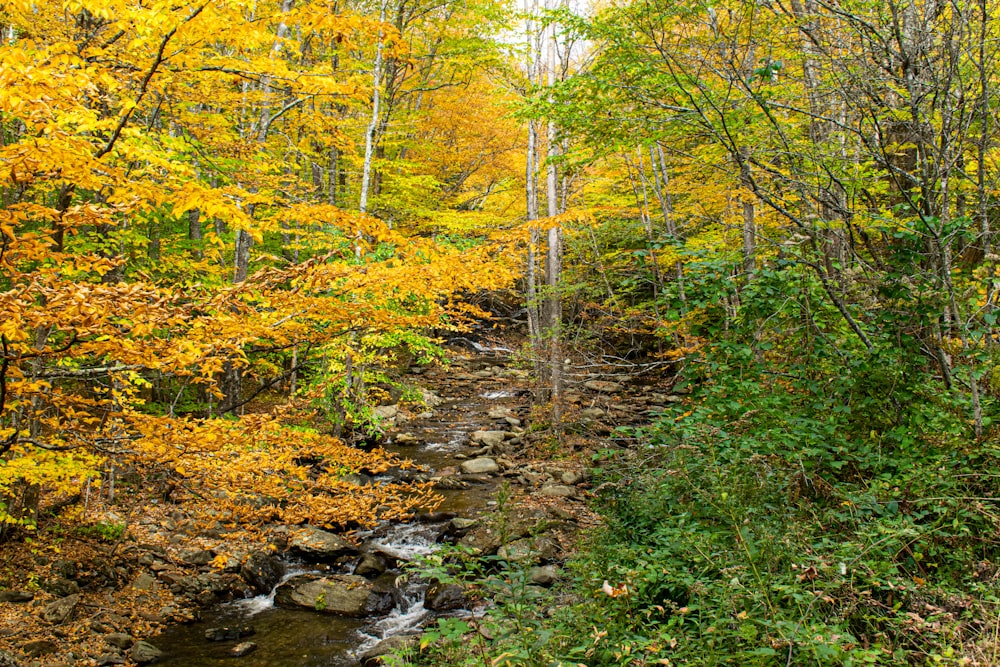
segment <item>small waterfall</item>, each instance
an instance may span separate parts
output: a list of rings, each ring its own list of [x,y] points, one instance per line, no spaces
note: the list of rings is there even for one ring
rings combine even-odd
[[[272,587],[269,593],[233,601],[225,605],[237,611],[246,616],[251,617],[274,607],[274,601],[277,589],[283,584],[294,577],[303,574],[318,572],[318,570],[307,568],[296,567],[288,569],[276,585]]]

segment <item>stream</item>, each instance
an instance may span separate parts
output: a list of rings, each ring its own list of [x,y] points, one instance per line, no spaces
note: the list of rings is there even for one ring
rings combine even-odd
[[[386,616],[362,619],[342,617],[311,611],[275,607],[273,593],[227,603],[204,610],[198,623],[172,626],[151,641],[165,653],[158,664],[192,667],[232,666],[237,663],[241,667],[356,666],[357,656],[387,637],[417,632],[432,614],[423,607],[424,583],[409,581],[401,585],[394,609]],[[461,375],[462,381],[444,389],[459,396],[442,395],[446,402],[433,410],[433,415],[401,423],[400,429],[418,436],[421,444],[403,447],[389,442],[384,448],[424,467],[429,473],[462,463],[454,455],[466,453],[479,446],[468,442],[471,432],[491,427],[487,413],[492,407],[516,407],[520,401],[510,389],[512,381],[497,374],[488,377]],[[358,536],[363,542],[405,560],[434,550],[449,521],[400,522],[384,525]],[[495,482],[486,482],[463,489],[437,491],[445,498],[438,512],[472,519],[494,504]],[[252,626],[256,634],[237,640],[211,642],[204,637],[207,628],[248,626]],[[319,571],[319,566],[290,563],[283,582],[294,575]],[[238,659],[230,655],[235,644],[251,640],[258,648]],[[468,366],[472,371],[498,362],[480,355]],[[391,569],[381,577],[394,578],[402,573]]]

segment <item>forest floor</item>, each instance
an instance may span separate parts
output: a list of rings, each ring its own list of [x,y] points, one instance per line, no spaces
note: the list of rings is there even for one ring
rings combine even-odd
[[[254,592],[248,565],[281,551],[287,543],[289,526],[254,526],[196,522],[190,503],[206,502],[194,497],[167,503],[127,477],[112,503],[94,493],[84,507],[72,505],[46,520],[38,531],[6,543],[0,551],[0,665],[43,667],[149,663],[156,656],[155,637],[166,625],[193,621],[204,607]],[[677,398],[662,391],[660,380],[609,366],[593,367],[594,372],[571,378],[564,395],[563,438],[557,440],[548,424],[548,411],[532,406],[530,374],[505,354],[485,355],[461,344],[450,346],[446,363],[408,369],[400,379],[403,386],[419,386],[452,401],[478,396],[504,395],[506,404],[479,415],[485,433],[506,433],[502,442],[472,442],[479,447],[457,456],[455,461],[490,458],[498,467],[488,485],[492,490],[503,484],[509,491],[508,506],[514,515],[539,516],[540,510],[574,528],[559,535],[557,553],[547,559],[560,561],[568,557],[576,531],[594,527],[598,521],[585,502],[590,492],[588,472],[594,453],[602,448],[629,446],[623,427],[644,423]],[[400,441],[422,423],[436,419],[419,406],[402,406],[388,424],[387,441],[405,457]],[[456,466],[434,471],[432,480],[444,490],[485,480]],[[80,529],[82,512],[88,514],[87,530]],[[501,340],[493,347],[506,349]]]

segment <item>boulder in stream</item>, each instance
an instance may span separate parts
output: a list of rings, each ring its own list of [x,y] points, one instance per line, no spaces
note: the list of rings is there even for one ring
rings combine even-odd
[[[507,436],[507,432],[500,430],[479,430],[472,433],[470,437],[471,441],[488,447],[498,447],[503,443]]]
[[[393,608],[394,602],[392,592],[381,589],[363,577],[355,575],[335,575],[321,576],[313,574],[303,574],[290,579],[276,589],[275,604],[280,606],[305,608],[325,613],[353,617],[362,617],[385,614]]]
[[[285,571],[285,567],[282,561],[274,554],[259,551],[250,554],[241,566],[240,573],[243,579],[256,594],[266,594],[278,584]]]
[[[386,571],[388,564],[386,555],[376,552],[370,552],[362,555],[361,559],[355,568],[354,574],[370,579],[378,577]]]
[[[358,555],[359,551],[353,544],[338,535],[310,526],[306,526],[292,533],[287,544],[289,551],[306,559],[318,561],[334,561],[341,557]]]
[[[460,467],[462,472],[466,474],[487,474],[499,472],[499,466],[495,460],[487,457],[482,457],[462,462]]]

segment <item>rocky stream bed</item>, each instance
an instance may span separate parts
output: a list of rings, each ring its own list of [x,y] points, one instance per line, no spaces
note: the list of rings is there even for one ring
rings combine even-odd
[[[118,567],[150,628],[166,625],[162,633],[139,640],[136,623],[81,596],[87,568],[70,562],[39,599],[28,591],[0,591],[0,612],[16,606],[53,629],[56,638],[64,624],[85,622],[89,641],[74,651],[50,639],[35,640],[16,629],[0,629],[0,654],[0,666],[110,665],[151,663],[192,667],[239,664],[247,666],[378,665],[383,652],[415,640],[417,633],[437,616],[478,614],[490,603],[456,585],[428,581],[407,570],[406,564],[449,543],[458,543],[476,554],[500,556],[524,564],[533,585],[550,586],[560,578],[560,568],[580,528],[596,524],[582,500],[590,486],[586,466],[572,452],[594,448],[612,433],[612,425],[643,421],[676,397],[656,393],[656,388],[624,378],[582,380],[566,396],[576,428],[568,449],[549,459],[540,444],[544,436],[529,429],[530,396],[525,371],[506,367],[504,350],[455,350],[449,367],[413,368],[406,382],[424,388],[425,405],[416,413],[394,404],[377,408],[388,427],[385,448],[419,464],[416,469],[396,470],[358,481],[369,485],[398,479],[431,481],[445,500],[436,511],[345,538],[312,526],[273,526],[267,534],[270,545],[220,565],[217,556],[225,551],[225,533],[209,530],[184,538],[182,517],[146,520],[146,532],[168,538],[169,546],[132,545],[122,550],[122,558],[133,560],[133,569]],[[511,490],[512,501],[503,511],[503,536],[496,525],[496,492],[501,483]]]

